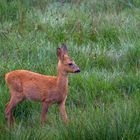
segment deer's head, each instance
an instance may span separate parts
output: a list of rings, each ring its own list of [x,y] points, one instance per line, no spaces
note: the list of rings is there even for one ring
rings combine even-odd
[[[76,73],[80,72],[80,68],[79,68],[68,54],[68,52],[67,48],[65,44],[62,44],[62,46],[58,48],[57,49],[57,54],[59,62],[58,65],[58,70],[61,70],[65,72],[66,73]]]

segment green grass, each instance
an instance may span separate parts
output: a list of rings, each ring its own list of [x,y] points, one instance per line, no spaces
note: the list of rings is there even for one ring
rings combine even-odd
[[[140,138],[140,78],[140,35],[140,0],[81,0],[63,0],[65,2],[53,0],[41,0],[39,3],[37,0],[23,1],[10,0],[10,1],[1,0],[0,3],[0,86],[0,140],[10,139],[21,140],[52,140],[56,139],[61,140],[123,140],[139,140]],[[15,108],[14,113],[16,121],[14,128],[8,129],[6,125],[5,112],[5,105],[8,101],[10,97],[9,92],[5,84],[4,76],[7,72],[18,69],[27,69],[36,72],[49,75],[56,75],[57,60],[56,49],[63,42],[67,44],[70,56],[74,59],[76,63],[81,69],[81,74],[69,74],[69,93],[66,104],[68,114],[70,121],[68,125],[64,125],[58,111],[58,107],[54,105],[50,108],[47,114],[47,123],[42,127],[40,124],[41,104],[36,102],[26,101],[20,104]]]

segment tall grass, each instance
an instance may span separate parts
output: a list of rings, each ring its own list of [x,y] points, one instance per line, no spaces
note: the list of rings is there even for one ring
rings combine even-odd
[[[61,140],[65,139],[76,140],[92,139],[99,140],[116,140],[121,139],[132,140],[136,140],[140,139],[140,108],[139,104],[140,100],[140,39],[140,19],[140,0],[99,0],[77,0],[57,0],[26,1],[9,0],[11,1],[0,0],[0,80],[0,128],[0,139],[37,140],[56,139]],[[56,75],[57,60],[56,49],[62,42],[66,43],[68,47],[69,53],[81,69],[81,73],[76,75],[69,74],[69,94],[66,104],[68,115],[70,120],[68,125],[64,125],[59,115],[57,106],[55,105],[50,108],[47,117],[47,123],[43,126],[40,125],[41,104],[36,102],[26,101],[17,106],[14,111],[14,115],[16,120],[14,128],[8,129],[6,125],[5,112],[4,113],[5,105],[9,99],[9,92],[5,84],[4,77],[5,73],[17,69],[27,69],[36,72],[49,75]]]

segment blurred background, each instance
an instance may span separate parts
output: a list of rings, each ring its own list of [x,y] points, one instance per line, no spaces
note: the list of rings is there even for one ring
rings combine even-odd
[[[0,87],[0,140],[8,139],[21,140],[55,140],[53,139],[62,140],[117,140],[121,139],[126,140],[140,140],[140,0],[0,0]],[[47,114],[47,120],[46,125],[40,127],[41,108],[41,104],[36,102],[26,101],[16,107],[14,113],[16,122],[14,128],[10,129],[6,128],[5,109],[5,105],[8,101],[10,97],[9,92],[5,84],[4,76],[7,72],[18,69],[26,69],[43,74],[50,75],[57,75],[57,63],[56,48],[63,43],[67,44],[70,56],[74,59],[76,64],[80,67],[82,73],[69,75],[69,93],[66,104],[68,115],[70,120],[68,125],[64,125],[59,115],[57,105],[52,106]]]

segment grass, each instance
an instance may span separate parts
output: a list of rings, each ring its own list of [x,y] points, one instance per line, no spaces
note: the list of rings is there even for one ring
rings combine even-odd
[[[140,140],[140,108],[139,104],[140,100],[140,39],[140,19],[140,4],[139,0],[91,0],[74,0],[58,1],[54,0],[28,1],[17,1],[13,0],[9,1],[1,0],[0,3],[0,77],[0,117],[0,139],[37,140],[57,139],[60,140],[89,140],[116,140],[120,139],[127,140]],[[47,123],[42,127],[40,123],[41,104],[36,102],[26,101],[17,106],[14,111],[16,121],[14,129],[7,129],[4,111],[5,105],[9,99],[9,92],[5,84],[4,77],[5,73],[17,69],[27,69],[36,72],[49,75],[56,75],[57,59],[56,48],[64,42],[67,44],[70,56],[74,59],[76,63],[81,69],[81,73],[76,75],[72,74],[69,75],[69,93],[66,105],[67,110],[70,121],[68,125],[64,125],[59,115],[57,106],[55,105],[50,108],[47,117]]]

